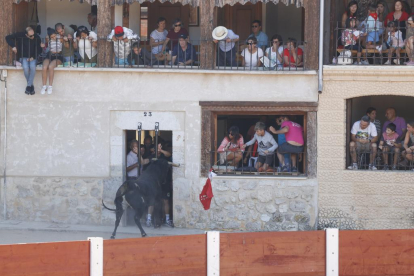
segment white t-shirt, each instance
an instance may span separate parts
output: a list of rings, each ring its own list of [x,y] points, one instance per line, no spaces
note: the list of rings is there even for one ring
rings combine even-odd
[[[127,167],[128,167],[137,163],[138,163],[138,159],[137,154],[136,154],[132,151],[130,151],[127,156]],[[138,175],[138,169],[137,167],[127,172],[127,175],[130,177],[137,177]]]
[[[252,68],[257,68],[258,60],[262,57],[264,56],[263,51],[261,48],[257,48],[257,51],[254,53],[250,53],[248,50],[248,48],[245,48],[240,55],[244,57],[245,63],[245,67]]]
[[[162,32],[158,32],[157,30],[153,30],[155,31],[151,32],[150,37],[154,39],[156,43],[157,42],[163,41],[166,39],[168,32],[169,31],[165,30]],[[153,54],[157,54],[161,52],[162,50],[163,45],[160,45],[152,47],[152,52]]]
[[[353,134],[355,135],[357,139],[364,139],[366,140],[371,139],[377,136],[378,136],[376,128],[374,124],[372,123],[369,124],[367,128],[363,129],[361,129],[360,125],[360,121],[356,121],[358,122],[355,122],[351,130],[351,134]]]
[[[271,61],[272,66],[278,65],[276,66],[282,66],[283,64],[283,46],[279,46],[278,50],[277,50],[280,55],[282,58],[282,62],[277,59],[277,57],[276,52],[273,52],[273,48],[271,47],[267,48],[265,52],[268,56]]]

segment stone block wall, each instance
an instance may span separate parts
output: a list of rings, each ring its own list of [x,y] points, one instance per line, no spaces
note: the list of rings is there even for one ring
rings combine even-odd
[[[414,172],[394,171],[352,171],[346,170],[346,135],[350,135],[346,128],[346,100],[356,97],[382,95],[414,96],[412,88],[414,84],[414,68],[401,66],[397,67],[384,66],[380,67],[356,66],[324,66],[324,89],[319,98],[318,115],[318,145],[319,223],[318,228],[335,227],[342,229],[397,229],[414,227]]]
[[[198,186],[194,191],[193,201],[190,205],[189,211],[186,217],[188,227],[194,227],[204,229],[231,231],[286,231],[309,230],[316,229],[317,213],[317,183],[316,179],[290,179],[258,178],[229,178],[215,177],[212,182],[213,192],[214,196],[212,201],[210,210],[205,211],[198,199],[198,195],[205,183],[206,179],[202,177]],[[175,205],[177,213],[180,214],[181,206]]]

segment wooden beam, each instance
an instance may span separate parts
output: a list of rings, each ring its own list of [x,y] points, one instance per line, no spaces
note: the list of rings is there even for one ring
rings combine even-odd
[[[6,65],[6,64],[11,62],[11,52],[7,43],[6,44],[5,36],[12,33],[13,31],[13,5],[14,5],[11,0],[6,0],[8,1],[0,1],[0,16],[2,23],[1,21],[0,28],[0,65]]]
[[[305,32],[306,50],[304,54],[305,55],[304,60],[304,65],[306,69],[314,70],[318,70],[319,38],[319,16],[320,18],[319,11],[319,0],[304,0],[305,14]]]
[[[214,28],[214,23],[215,19],[214,12],[214,1],[200,1],[200,27],[201,31],[200,60],[201,62],[200,67],[203,69],[213,69],[214,63],[214,44],[212,41],[212,32]]]
[[[317,174],[317,117],[316,112],[307,112],[306,129],[305,133],[306,135],[306,152],[307,172],[308,178],[316,178]]]
[[[112,63],[112,43],[106,41],[105,39],[111,31],[111,23],[112,21],[110,0],[98,0],[97,5],[98,12],[97,17],[97,22],[98,36],[100,39],[98,43],[98,67],[111,67]]]
[[[212,157],[210,152],[213,148],[213,141],[214,131],[213,127],[214,125],[211,111],[202,109],[202,121],[201,125],[202,133],[204,133],[204,135],[202,135],[201,142],[201,175],[204,176],[207,174],[211,166],[211,161]]]

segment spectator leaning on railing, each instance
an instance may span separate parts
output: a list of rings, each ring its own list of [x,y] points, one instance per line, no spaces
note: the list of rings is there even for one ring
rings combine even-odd
[[[268,168],[272,166],[275,156],[275,150],[277,149],[278,145],[273,137],[270,133],[265,130],[265,125],[262,121],[255,124],[255,134],[252,140],[251,140],[242,146],[242,149],[244,149],[248,146],[253,145],[257,140],[258,144],[258,150],[259,156],[258,160],[256,164],[256,168],[258,172],[264,172],[266,171],[273,172],[273,168]]]
[[[290,121],[290,118],[287,116],[281,116],[278,118],[281,122],[281,130],[276,130],[273,126],[268,129],[274,134],[285,134],[286,142],[281,145],[277,151],[281,154],[291,154],[292,166],[291,172],[298,172],[297,165],[297,156],[303,153],[304,149],[304,145],[303,128],[300,124]],[[285,157],[284,164],[282,171],[285,172],[290,171],[290,165],[289,160]]]
[[[77,47],[80,55],[82,59],[82,62],[87,63],[96,63],[97,61],[97,35],[94,31],[90,31],[84,26],[79,26],[77,32],[76,31],[75,36],[77,43]]]
[[[31,27],[27,27],[25,32],[20,32],[12,34],[6,36],[6,41],[16,55],[19,54],[20,58],[27,84],[25,92],[28,95],[34,95],[35,93],[33,82],[35,76],[36,70],[37,59],[38,55],[42,52],[41,43],[41,39],[34,31]]]
[[[125,27],[118,26],[113,29],[106,39],[109,41],[113,41],[114,46],[115,60],[115,65],[129,65],[128,61],[128,57],[131,52],[131,47],[133,42],[140,39],[138,35],[131,30]]]
[[[239,36],[234,33],[233,31],[222,26],[218,26],[212,31],[213,42],[217,44],[218,42],[218,48],[217,62],[218,66],[237,66],[236,58],[236,54],[238,50],[236,46],[236,42],[239,41]]]
[[[63,39],[63,43],[64,45],[62,54],[63,56],[63,62],[67,62],[73,64],[74,62],[74,50],[77,46],[76,44],[76,40],[73,40],[74,36],[74,31],[71,27],[65,26],[61,23],[57,23],[55,26],[55,30],[57,34],[59,34],[61,39]]]
[[[369,170],[377,170],[374,164],[375,157],[377,152],[377,146],[378,136],[375,125],[370,122],[370,118],[367,116],[363,116],[360,121],[355,122],[351,130],[351,136],[350,149],[352,161],[352,165],[347,168],[351,170],[358,170],[357,157],[357,153],[370,153],[370,157]]]
[[[297,43],[296,39],[292,38],[288,38],[287,46],[286,47],[283,54],[284,56],[284,67],[303,67],[303,61],[302,63],[303,57],[303,52],[301,48],[297,47]]]

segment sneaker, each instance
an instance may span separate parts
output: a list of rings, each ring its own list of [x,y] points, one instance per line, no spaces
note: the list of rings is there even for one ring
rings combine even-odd
[[[282,172],[288,172],[288,170],[287,166],[283,166],[282,168]]]
[[[369,164],[369,170],[377,170],[377,169],[373,164]]]
[[[298,172],[297,168],[296,167],[292,167],[291,173],[292,172]]]
[[[400,59],[393,59],[393,62],[398,65],[400,65]]]
[[[388,165],[384,165],[383,169],[384,171],[388,171],[389,169]]]
[[[277,167],[277,172],[282,172],[282,167],[278,166],[280,167]]]
[[[361,63],[363,65],[369,65],[369,64],[368,60],[362,60]]]
[[[410,62],[406,62],[403,64],[410,66],[414,66],[414,61],[408,61]]]
[[[31,86],[27,86],[25,90],[25,94],[30,95],[31,88],[29,87]]]
[[[350,170],[358,170],[358,166],[357,163],[354,163],[347,168]]]
[[[383,64],[386,65],[390,65],[391,64],[390,60],[388,60]]]
[[[52,94],[53,90],[52,86],[49,86],[47,90],[48,95]]]
[[[34,87],[35,86],[31,85],[30,95],[34,95],[35,93]]]
[[[147,228],[148,227],[152,227],[152,221],[151,220],[147,220],[146,223]]]
[[[42,88],[40,93],[43,95],[45,94],[48,87],[47,87],[45,84]]]
[[[174,225],[172,220],[168,220],[166,221],[165,221],[164,225],[169,226],[167,227],[172,227],[173,229]]]
[[[361,65],[363,63],[356,61],[352,64],[357,65]]]
[[[380,54],[382,51],[382,45],[378,45],[380,46],[376,46],[376,51],[377,49]]]
[[[397,170],[397,166],[395,165],[393,165],[392,168],[393,171]]]

